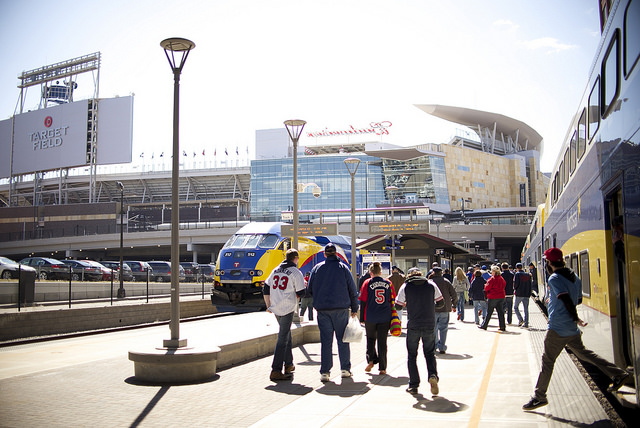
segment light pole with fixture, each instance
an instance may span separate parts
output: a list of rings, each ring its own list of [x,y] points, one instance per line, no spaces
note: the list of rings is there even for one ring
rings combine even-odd
[[[288,133],[293,143],[293,223],[293,248],[298,249],[298,228],[299,224],[298,203],[297,164],[297,151],[299,138],[306,123],[306,121],[297,119],[295,120],[288,120],[284,122]]]
[[[358,282],[356,264],[356,231],[355,208],[355,175],[361,161],[357,158],[345,158],[344,162],[351,177],[351,270],[354,281],[357,285]]]
[[[170,326],[171,336],[170,340],[164,340],[164,346],[168,348],[178,348],[187,346],[187,339],[180,339],[179,328],[180,315],[179,294],[179,170],[180,153],[179,148],[179,103],[180,75],[190,51],[195,47],[195,43],[187,39],[181,38],[168,38],[159,43],[164,50],[174,75],[174,98],[173,121],[173,147],[172,170],[171,239],[171,313]]]
[[[122,182],[118,181],[117,184],[120,190],[121,195],[120,202],[120,237],[119,260],[119,288],[117,292],[117,298],[123,298],[126,296],[126,292],[124,288],[123,279],[123,225],[124,203],[123,197],[124,191],[124,186]]]
[[[392,221],[394,221],[394,206],[395,192],[400,189],[398,187],[394,185],[390,185],[384,189],[390,192],[391,192],[391,211]],[[395,258],[396,236],[394,233],[392,236],[392,243],[391,250],[392,248],[391,264],[395,266]]]

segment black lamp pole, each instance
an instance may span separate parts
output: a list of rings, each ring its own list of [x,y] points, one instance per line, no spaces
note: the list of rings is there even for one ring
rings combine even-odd
[[[120,202],[120,237],[119,260],[119,288],[117,292],[117,298],[125,298],[126,294],[123,283],[123,229],[124,201],[123,199],[124,187],[122,182],[118,181],[117,184],[120,189],[121,195]]]

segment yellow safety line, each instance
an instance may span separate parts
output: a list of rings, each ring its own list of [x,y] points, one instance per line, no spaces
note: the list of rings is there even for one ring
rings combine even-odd
[[[492,371],[495,361],[500,334],[496,334],[491,352],[481,384],[479,390],[471,415],[468,426],[468,428],[478,428],[485,400]]]

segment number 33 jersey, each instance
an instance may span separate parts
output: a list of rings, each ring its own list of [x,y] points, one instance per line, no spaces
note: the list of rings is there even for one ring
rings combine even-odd
[[[271,302],[270,310],[276,315],[282,316],[298,310],[298,302],[296,292],[300,291],[305,289],[305,285],[304,276],[298,268],[289,264],[283,263],[272,271],[265,283],[268,289]]]

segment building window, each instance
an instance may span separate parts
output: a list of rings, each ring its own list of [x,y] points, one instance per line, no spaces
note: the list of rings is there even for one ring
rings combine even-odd
[[[485,184],[481,182],[475,182],[474,180],[473,185],[474,187],[481,188],[485,188]]]
[[[457,169],[461,171],[469,172],[470,171],[470,167],[461,165],[457,165]]]

